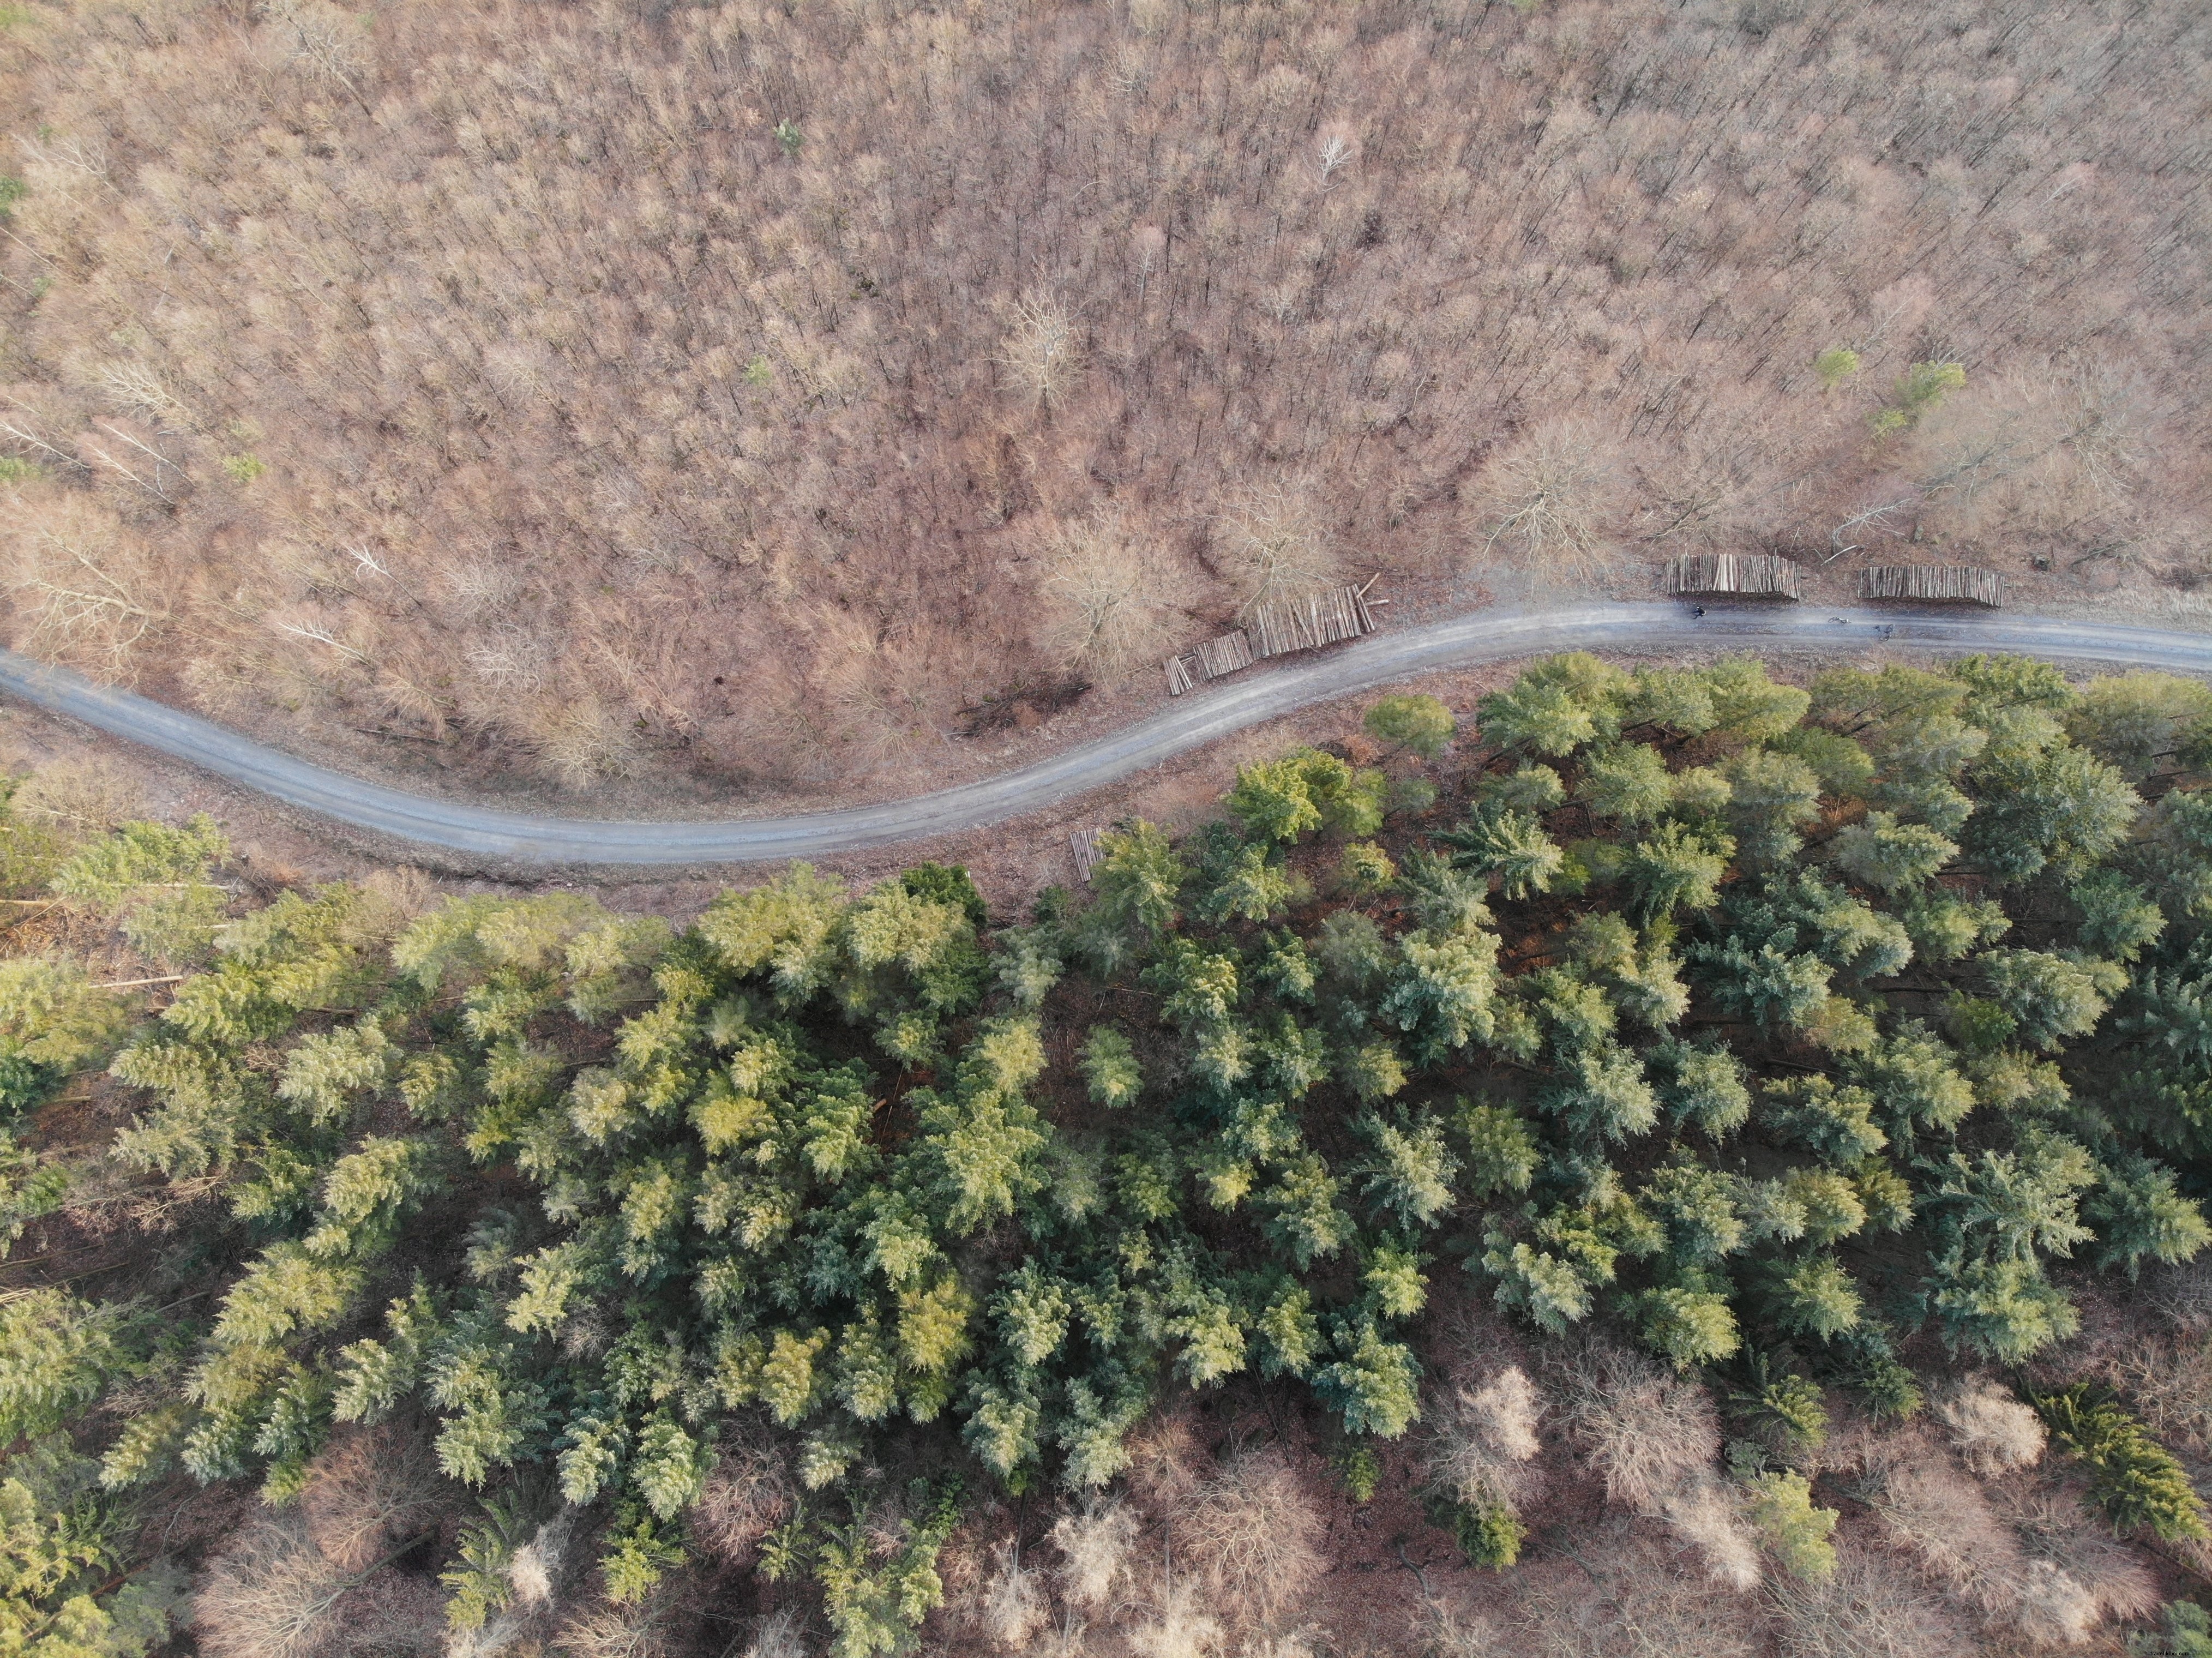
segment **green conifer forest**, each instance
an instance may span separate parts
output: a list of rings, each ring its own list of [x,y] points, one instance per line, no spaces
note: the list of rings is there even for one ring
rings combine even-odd
[[[1922,1421],[1961,1375],[1994,1378],[1979,1409],[2046,1438],[2106,1530],[2185,1563],[2208,1535],[2204,1507],[2151,1401],[2054,1369],[2096,1297],[2128,1296],[2203,1249],[2212,1132],[2212,689],[2148,674],[2081,682],[2017,659],[1826,671],[1803,688],[1747,659],[1632,671],[1572,655],[1540,662],[1459,717],[1428,697],[1388,698],[1356,741],[1243,767],[1212,822],[1179,839],[1139,820],[1112,831],[1091,884],[998,914],[960,869],[926,864],[862,890],[799,864],[672,925],[572,892],[438,897],[400,878],[266,891],[239,882],[215,824],[92,826],[11,807],[0,852],[15,954],[0,964],[0,1231],[12,1251],[0,1304],[0,1651],[39,1658],[360,1650],[567,1651],[530,1620],[566,1594],[619,1621],[702,1566],[762,1491],[741,1582],[695,1649],[738,1652],[764,1607],[836,1657],[957,1649],[944,1551],[987,1508],[1107,1525],[1150,1423],[1187,1395],[1251,1388],[1357,1498],[1382,1469],[1419,1468],[1428,1520],[1467,1559],[1510,1574],[1540,1540],[1513,1479],[1411,1455],[1474,1406],[1443,1383],[1429,1326],[1436,1303],[1480,1299],[1540,1349],[1593,1352],[1650,1391],[1692,1388],[1726,1424],[1723,1455],[1641,1513],[1710,1505],[1789,1600],[1835,1577],[1838,1513],[1868,1498],[1809,1454],[1838,1424]],[[316,1503],[329,1467],[374,1430],[426,1444],[432,1483],[335,1552]],[[193,1490],[250,1491],[240,1524],[306,1525],[316,1569],[169,1546],[162,1521]],[[444,1628],[350,1649],[329,1620],[395,1559],[437,1588]],[[1043,1609],[1024,1640],[1074,1639],[1080,1574],[1026,1589]],[[296,1643],[247,1647],[224,1621],[258,1584]],[[66,1251],[119,1236],[128,1258],[74,1277]],[[2185,1606],[2150,1643],[2197,1639]]]

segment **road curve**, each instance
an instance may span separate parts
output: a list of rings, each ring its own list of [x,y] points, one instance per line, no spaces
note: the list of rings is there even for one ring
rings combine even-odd
[[[1799,607],[1712,606],[1703,615],[1679,603],[1595,603],[1548,610],[1490,610],[1376,634],[1320,655],[1200,688],[1146,720],[1021,769],[905,800],[801,815],[720,821],[643,822],[527,816],[404,793],[312,764],[160,703],[0,650],[0,691],[146,746],[298,807],[353,827],[501,865],[699,865],[775,860],[878,847],[983,826],[1039,810],[1140,773],[1178,754],[1302,707],[1422,674],[1573,649],[1650,653],[1744,647],[1774,653],[1885,647],[1937,653],[2000,650],[2051,659],[2212,675],[2212,636],[2014,614]]]

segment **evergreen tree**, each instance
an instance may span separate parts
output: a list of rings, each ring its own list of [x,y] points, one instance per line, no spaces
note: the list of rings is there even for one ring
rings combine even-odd
[[[1406,694],[1386,696],[1370,707],[1363,719],[1364,729],[1379,741],[1408,750],[1431,761],[1440,755],[1456,732],[1456,724],[1448,708],[1437,699],[1425,695]]]

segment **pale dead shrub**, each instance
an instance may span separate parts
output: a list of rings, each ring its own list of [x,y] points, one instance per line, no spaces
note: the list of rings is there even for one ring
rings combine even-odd
[[[2029,1640],[2051,1645],[2078,1645],[2087,1642],[2099,1619],[2099,1610],[2094,1596],[2078,1581],[2048,1560],[2029,1560],[2023,1574],[2014,1585],[2013,1616],[2015,1625]]]
[[[1465,1503],[1496,1503],[1517,1506],[1533,1489],[1536,1472],[1528,1466],[1540,1448],[1536,1431],[1543,1404],[1534,1384],[1518,1366],[1508,1366],[1479,1387],[1463,1383],[1455,1386],[1438,1412],[1425,1457],[1427,1477]]]
[[[1174,1514],[1191,1500],[1200,1482],[1200,1471],[1206,1459],[1188,1417],[1178,1410],[1171,1410],[1155,1415],[1139,1425],[1125,1442],[1130,1458],[1127,1475],[1132,1492],[1146,1509],[1156,1514]]]
[[[2201,1255],[2189,1263],[2154,1266],[2143,1275],[2145,1299],[2172,1326],[2196,1339],[2202,1339],[2208,1325],[2212,1325],[2212,1265]]]
[[[43,659],[69,664],[105,678],[129,684],[170,621],[172,586],[147,544],[106,507],[83,493],[40,493],[33,496],[13,494],[0,520],[0,584],[13,598],[15,647]]]
[[[566,1561],[575,1524],[576,1509],[566,1508],[552,1520],[539,1527],[529,1540],[516,1551],[506,1567],[516,1610],[526,1615],[551,1607],[556,1597],[556,1586]]]
[[[538,756],[542,772],[565,789],[581,790],[605,779],[629,775],[641,757],[633,722],[619,709],[592,690],[574,695],[549,699],[534,706],[527,718],[526,741]]]
[[[1559,1371],[1564,1419],[1589,1465],[1604,1479],[1608,1499],[1638,1514],[1661,1518],[1701,1552],[1710,1580],[1740,1591],[1753,1588],[1759,1578],[1758,1546],[1729,1488],[1716,1472],[1723,1440],[1717,1414],[1705,1389],[1638,1353],[1595,1345],[1567,1361]]]
[[[1597,1583],[1582,1576],[1548,1579],[1527,1594],[1522,1639],[1510,1649],[1515,1658],[1540,1654],[1546,1658],[1751,1658],[1764,1649],[1763,1633],[1737,1600],[1702,1576],[1681,1572],[1663,1543],[1632,1524],[1615,1522],[1583,1542]]]
[[[1433,1593],[1424,1597],[1419,1625],[1423,1651],[1433,1658],[1510,1658],[1513,1648],[1492,1617]]]
[[[1893,1436],[1869,1461],[1856,1492],[1874,1512],[1886,1537],[1911,1558],[1930,1579],[1991,1621],[2016,1620],[2028,1588],[2029,1562],[2013,1533],[1994,1513],[1983,1492],[1924,1433],[1910,1431]]]
[[[301,1515],[313,1545],[340,1571],[362,1573],[436,1527],[446,1493],[424,1442],[417,1436],[386,1426],[369,1430],[341,1430],[313,1464],[300,1498]]]
[[[2154,1581],[2128,1548],[2088,1517],[2075,1492],[2062,1485],[2000,1485],[1987,1491],[1965,1478],[1924,1433],[1910,1431],[1893,1436],[1869,1461],[1860,1492],[1889,1538],[1957,1600],[1979,1612],[1985,1624],[2031,1641],[2061,1645],[2080,1644],[2104,1619],[2140,1616],[2158,1604]]]
[[[1057,1576],[1062,1597],[1076,1609],[1096,1612],[1111,1605],[1116,1587],[1128,1576],[1138,1533],[1137,1516],[1120,1500],[1115,1498],[1090,1505],[1079,1512],[1063,1515],[1056,1520],[1049,1538],[1062,1558]]]
[[[39,768],[21,783],[9,801],[12,811],[29,818],[53,823],[70,831],[86,835],[105,835],[125,819],[143,815],[143,793],[136,782],[112,759],[97,755],[88,758],[56,760]]]
[[[1699,1473],[1709,1472],[1719,1458],[1722,1439],[1717,1413],[1705,1388],[1644,1357],[1618,1347],[1598,1345],[1567,1362],[1561,1373],[1565,1420],[1591,1468],[1603,1479],[1608,1499],[1640,1514],[1657,1514],[1668,1497],[1694,1483]]]
[[[797,1613],[787,1607],[762,1618],[756,1625],[752,1637],[744,1651],[744,1658],[806,1658],[803,1626]]]
[[[339,1604],[353,1584],[352,1578],[316,1548],[299,1515],[288,1515],[252,1523],[209,1568],[192,1601],[192,1622],[199,1645],[212,1658],[310,1658],[340,1649]]]
[[[1022,1564],[1017,1540],[1008,1537],[995,1546],[990,1569],[985,1573],[971,1618],[991,1641],[1011,1651],[1022,1652],[1050,1618],[1040,1571]]]
[[[2133,1546],[2115,1535],[2088,1504],[2075,1475],[2056,1478],[2046,1475],[2029,1483],[2015,1483],[1994,1493],[1998,1511],[2021,1538],[2031,1557],[2049,1565],[2078,1589],[2092,1608],[2092,1620],[2126,1621],[2148,1616],[2159,1605],[2158,1581]]]
[[[208,1567],[191,1605],[201,1650],[210,1658],[338,1658],[351,1653],[417,1649],[429,1638],[438,1618],[436,1600],[418,1580],[391,1570],[392,1559],[436,1528],[446,1497],[420,1436],[385,1427],[342,1431],[312,1465],[296,1508],[252,1522]]]
[[[563,1624],[549,1650],[561,1658],[668,1658],[673,1650],[665,1602],[659,1597],[652,1597],[634,1606],[603,1602],[581,1611]]]
[[[792,1510],[797,1489],[787,1454],[763,1436],[733,1441],[725,1445],[686,1518],[690,1534],[718,1558],[732,1564],[746,1564],[761,1539],[772,1528],[786,1521]]]
[[[1246,1641],[1239,1649],[1238,1658],[1316,1658],[1324,1649],[1319,1630],[1306,1628],[1278,1635],[1264,1636]]]
[[[1722,1477],[1709,1470],[1700,1470],[1661,1501],[1660,1515],[1678,1534],[1695,1547],[1704,1558],[1710,1579],[1745,1593],[1759,1584],[1761,1570],[1759,1540],[1743,1518],[1735,1491]]]
[[[1860,1548],[1840,1547],[1836,1571],[1816,1582],[1783,1573],[1771,1583],[1769,1594],[1783,1623],[1779,1643],[1782,1658],[1954,1658],[1975,1649],[1977,1643],[1970,1626],[1920,1587],[1884,1552]]]
[[[1083,369],[1083,352],[1073,318],[1066,305],[1054,296],[1031,294],[1014,305],[998,360],[1017,394],[1037,409],[1048,410],[1063,399]]]
[[[2162,1442],[2203,1457],[2212,1453],[2212,1342],[2195,1338],[2177,1343],[2156,1339],[2132,1347],[2113,1362],[2114,1379],[2154,1435]]]
[[[366,1569],[348,1570],[318,1549],[297,1511],[252,1522],[208,1568],[191,1603],[198,1650],[207,1658],[350,1658],[354,1655],[429,1652],[436,1647],[441,1621],[438,1599],[422,1581],[372,1564]]]
[[[1972,1470],[1984,1477],[2035,1464],[2042,1455],[2045,1437],[2044,1426],[2033,1410],[1999,1384],[1984,1376],[1971,1376],[1936,1401],[1934,1412],[1949,1430],[1952,1444]]]
[[[1176,1523],[1176,1536],[1185,1543],[1198,1569],[1231,1612],[1267,1623],[1303,1598],[1327,1565],[1319,1546],[1323,1524],[1305,1487],[1279,1449],[1273,1446],[1237,1455],[1201,1486],[1189,1510]]]
[[[1166,1594],[1156,1613],[1128,1631],[1128,1644],[1146,1658],[1202,1658],[1220,1649],[1224,1637],[1220,1623],[1200,1608],[1194,1595],[1186,1589]]]

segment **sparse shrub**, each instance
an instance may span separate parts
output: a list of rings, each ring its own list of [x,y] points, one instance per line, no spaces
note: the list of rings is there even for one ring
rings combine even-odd
[[[1363,1505],[1373,1500],[1384,1473],[1382,1458],[1370,1443],[1352,1441],[1339,1448],[1328,1459],[1330,1467],[1334,1471],[1351,1500]]]
[[[2161,1629],[2154,1632],[2146,1631],[2130,1635],[2129,1642],[2130,1658],[2212,1658],[2212,1615],[2195,1601],[2170,1602],[2161,1608]]]
[[[1500,1570],[1516,1564],[1528,1530],[1510,1507],[1499,1502],[1445,1502],[1437,1504],[1434,1515],[1438,1524],[1451,1533],[1468,1560],[1476,1566]]]
[[[2045,1444],[2045,1430],[2035,1410],[1985,1376],[1972,1376],[1966,1379],[1936,1402],[1934,1413],[1949,1431],[1952,1444],[1971,1469],[1985,1477],[2033,1465],[2040,1459]]]
[[[1823,1372],[1856,1392],[1860,1405],[1876,1419],[1902,1423],[1917,1415],[1926,1400],[1915,1372],[1896,1357],[1886,1331],[1869,1322],[1840,1338],[1827,1353],[1832,1367]]]
[[[1747,1516],[1767,1548],[1794,1576],[1816,1581],[1826,1576],[1835,1570],[1835,1552],[1829,1540],[1838,1517],[1836,1512],[1814,1504],[1809,1480],[1792,1471],[1767,1471],[1747,1480]]]
[[[1229,1609],[1243,1617],[1267,1623],[1303,1598],[1326,1565],[1319,1547],[1323,1526],[1302,1482],[1279,1449],[1271,1447],[1238,1455],[1201,1485],[1191,1507],[1176,1522],[1176,1536],[1185,1543],[1194,1564]]]

